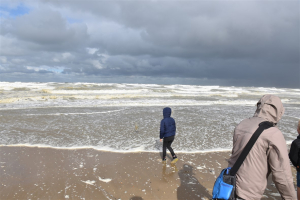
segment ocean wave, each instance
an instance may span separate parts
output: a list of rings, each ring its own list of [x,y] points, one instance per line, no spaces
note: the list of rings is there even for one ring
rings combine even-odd
[[[23,114],[21,115],[32,116],[51,116],[66,115],[87,115],[102,114],[117,112],[119,112],[124,110],[126,109],[122,109],[118,110],[105,111],[99,112],[92,112],[76,113],[55,113],[39,114]]]
[[[16,98],[0,100],[0,110],[18,109],[35,108],[47,108],[70,107],[124,107],[129,107],[142,106],[146,107],[153,106],[199,106],[222,105],[250,106],[255,106],[257,101],[249,100],[221,101],[211,101],[191,100],[179,99],[175,100],[169,99],[160,99],[138,100],[132,100],[130,97],[128,100],[122,99],[104,99],[92,98],[88,99],[81,96],[82,97],[77,98],[73,97],[52,97],[47,100],[39,98],[34,98],[26,99]]]

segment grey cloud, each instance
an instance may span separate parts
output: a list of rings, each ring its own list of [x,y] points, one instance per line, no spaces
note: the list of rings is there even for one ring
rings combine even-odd
[[[7,62],[0,62],[0,66],[16,72],[23,72],[37,74],[44,71],[35,72],[28,70],[26,66],[37,67],[41,66],[60,67],[64,69],[61,74],[55,77],[76,77],[80,81],[84,76],[88,81],[93,79],[87,77],[111,77],[111,80],[121,80],[116,77],[148,77],[148,80],[179,80],[185,83],[192,82],[205,83],[219,83],[226,84],[271,86],[282,87],[300,87],[299,66],[299,34],[299,7],[296,1],[281,2],[275,1],[128,1],[111,1],[41,1],[40,8],[15,19],[5,19],[1,26],[1,41],[6,48],[1,50],[1,56],[6,56]],[[82,19],[75,23],[68,22],[67,17]],[[96,48],[94,53],[87,52],[87,48]],[[22,62],[17,63],[15,58],[21,58]],[[140,78],[134,80],[145,80]]]
[[[249,58],[256,59],[276,59],[280,58],[288,60],[298,60],[299,43],[294,40],[299,40],[299,14],[297,6],[293,5],[293,2],[286,4],[270,2],[219,2],[179,2],[175,4],[174,2],[135,2],[125,2],[106,2],[93,5],[94,9],[89,9],[88,5],[76,7],[76,4],[72,4],[73,8],[77,9],[93,11],[95,15],[102,17],[118,23],[129,29],[119,29],[119,37],[109,38],[104,41],[100,37],[98,40],[100,46],[104,46],[106,51],[114,55],[135,55],[134,50],[141,55],[166,56],[183,57],[187,58],[192,57],[206,57],[203,59],[212,59],[216,58],[233,59]],[[135,38],[131,38],[126,30],[131,29],[136,31]],[[114,12],[109,13],[102,10],[107,7],[113,7]],[[96,13],[96,8],[100,9]],[[111,32],[112,35],[117,32]]]
[[[30,45],[32,50],[54,50],[54,51],[77,47],[85,43],[88,38],[87,29],[86,24],[67,24],[66,20],[62,18],[61,14],[57,11],[54,11],[50,9],[42,9],[38,10],[35,10],[30,13],[23,16],[19,16],[14,19],[9,19],[5,20],[1,27],[1,34],[9,38],[16,38],[28,43],[32,43]]]

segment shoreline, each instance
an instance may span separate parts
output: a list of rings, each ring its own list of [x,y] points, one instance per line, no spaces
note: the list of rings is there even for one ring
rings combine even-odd
[[[0,146],[0,178],[2,186],[0,189],[0,199],[104,199],[131,199],[135,200],[148,199],[210,199],[213,185],[216,178],[222,169],[227,167],[227,159],[230,155],[230,151],[218,152],[190,153],[177,153],[179,160],[174,166],[170,164],[170,154],[167,152],[167,165],[161,164],[161,152],[132,152],[126,153],[102,151],[90,148],[76,149],[57,149],[50,147],[3,146]],[[268,185],[263,199],[281,199],[272,181],[268,181]],[[295,183],[295,169],[293,169],[294,185]]]
[[[22,144],[4,145],[0,145],[0,149],[2,147],[19,147],[38,148],[47,148],[61,150],[75,150],[86,149],[90,149],[98,151],[101,151],[109,153],[157,153],[161,152],[157,150],[155,151],[138,150],[140,149],[135,150],[124,151],[126,150],[119,150],[107,149],[103,149],[92,146],[88,146],[70,147],[57,147],[39,144],[34,145],[28,144],[24,143],[26,144]],[[227,152],[231,152],[232,149],[206,149],[208,150],[190,151],[176,151],[177,153],[186,154],[196,154],[200,153],[201,154],[210,153]],[[289,147],[291,145],[292,141],[286,141],[286,145]]]
[[[157,153],[161,152],[157,150],[153,151],[139,150],[138,149],[134,151],[135,150],[124,151],[126,150],[121,150],[103,149],[92,146],[88,146],[70,147],[57,147],[45,145],[41,145],[21,144],[14,144],[12,145],[0,145],[0,147],[19,147],[38,148],[47,148],[61,150],[72,150],[89,149],[110,153],[153,153]],[[209,150],[191,151],[176,151],[176,152],[184,154],[204,153],[223,152],[229,152],[233,149],[207,149]]]

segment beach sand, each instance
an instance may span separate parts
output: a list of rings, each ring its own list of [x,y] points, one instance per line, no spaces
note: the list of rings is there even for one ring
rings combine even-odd
[[[170,157],[168,157],[167,164],[161,164],[161,153],[149,153],[145,152],[137,153],[116,153],[94,150],[96,149],[59,149],[17,146],[2,146],[0,149],[0,200],[21,199],[52,199],[56,200],[63,199],[83,199],[87,200],[116,199],[149,200],[156,199],[161,200],[206,199],[210,199],[213,185],[215,180],[221,169],[227,167],[227,160],[230,156],[230,152],[189,153],[177,153],[179,160],[174,166],[170,164]],[[268,185],[263,199],[281,199],[280,196],[270,178]],[[295,182],[296,173],[293,168],[294,184]]]

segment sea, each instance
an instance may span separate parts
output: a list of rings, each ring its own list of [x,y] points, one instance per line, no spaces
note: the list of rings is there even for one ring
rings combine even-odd
[[[66,149],[91,148],[99,150],[115,152],[161,152],[162,144],[159,140],[159,134],[160,122],[163,118],[162,109],[169,106],[172,110],[172,116],[176,122],[176,137],[172,146],[176,152],[190,153],[218,151],[230,151],[232,147],[232,139],[235,126],[244,119],[252,117],[256,109],[256,103],[264,94],[273,94],[281,98],[285,108],[285,113],[278,125],[284,136],[288,145],[297,137],[296,127],[300,118],[300,89],[256,87],[235,87],[188,85],[129,84],[105,83],[63,83],[49,82],[45,83],[31,82],[0,82],[0,146],[29,146],[46,147]]]

